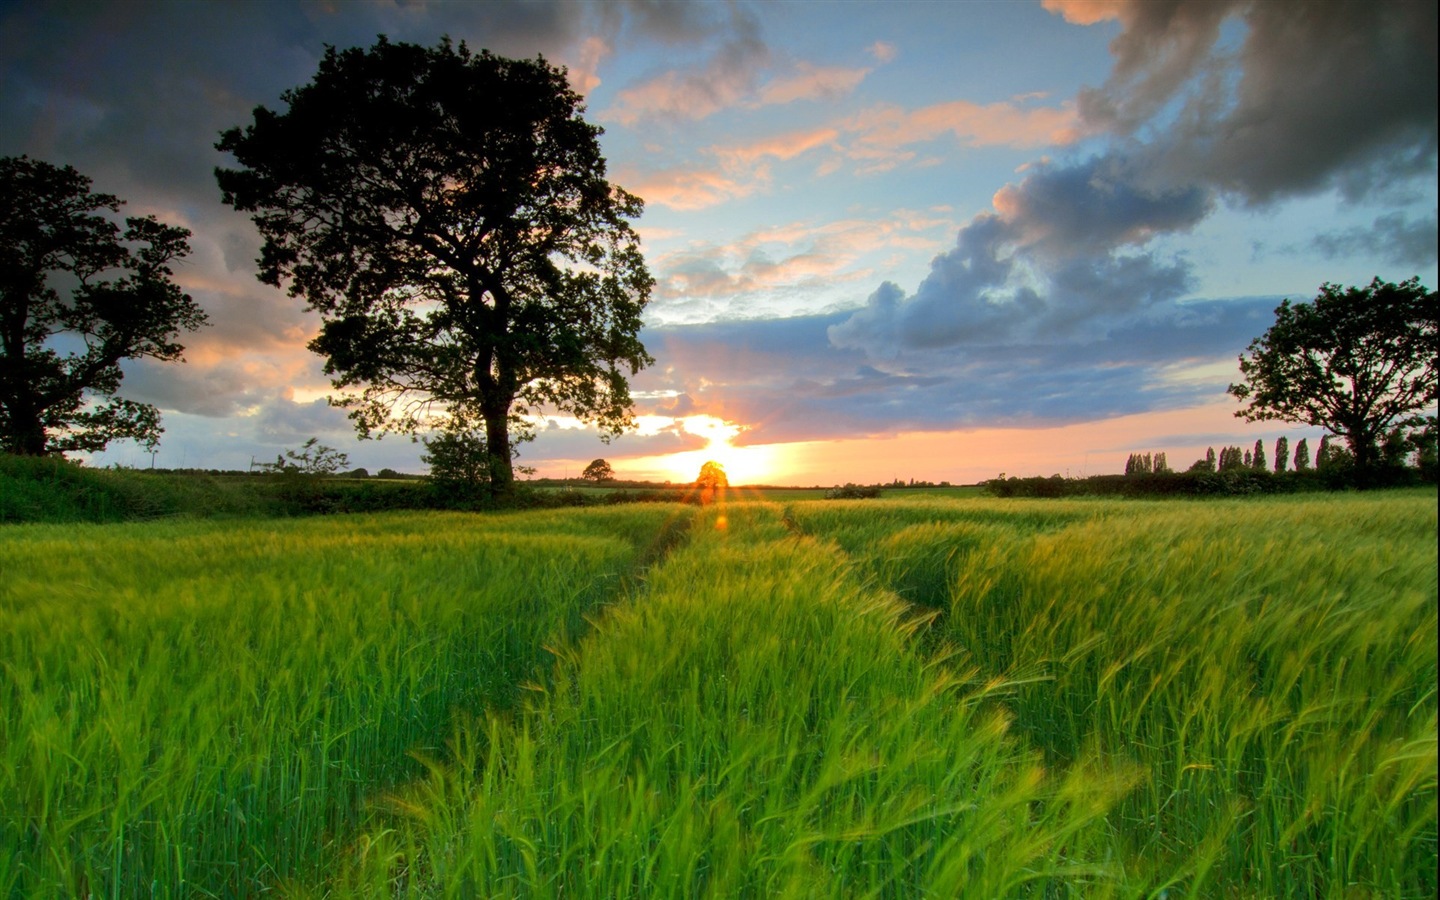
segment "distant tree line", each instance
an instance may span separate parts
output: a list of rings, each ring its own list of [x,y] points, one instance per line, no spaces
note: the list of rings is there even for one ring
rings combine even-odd
[[[1252,447],[1226,446],[1217,451],[1213,448],[1180,473],[1169,468],[1165,453],[1130,453],[1123,474],[1070,478],[1060,476],[1019,478],[1001,476],[982,483],[989,493],[1003,497],[1056,497],[1089,495],[1160,496],[1232,495],[1421,485],[1437,483],[1437,450],[1440,446],[1435,417],[1428,417],[1420,428],[1393,428],[1381,441],[1376,464],[1361,468],[1347,447],[1331,435],[1323,435],[1312,457],[1307,438],[1298,440],[1292,455],[1289,440],[1283,436],[1276,440],[1273,453],[1267,454],[1263,441],[1257,440]]]

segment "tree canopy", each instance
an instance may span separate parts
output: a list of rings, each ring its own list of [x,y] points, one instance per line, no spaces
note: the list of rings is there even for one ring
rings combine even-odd
[[[727,488],[729,486],[728,477],[722,464],[714,461],[708,461],[703,463],[696,480],[696,487],[712,490]]]
[[[597,458],[587,465],[582,473],[582,477],[587,480],[597,482],[609,481],[614,479],[613,467],[604,458]]]
[[[1437,294],[1420,285],[1417,277],[1397,284],[1376,280],[1362,288],[1323,284],[1314,302],[1291,304],[1287,298],[1276,310],[1276,323],[1239,357],[1243,382],[1229,386],[1228,392],[1247,405],[1235,414],[1250,421],[1279,420],[1322,427],[1346,441],[1356,466],[1363,470],[1377,462],[1379,440],[1392,426],[1420,424],[1417,413],[1436,402],[1440,340],[1437,336]]]
[[[225,203],[251,213],[264,239],[258,277],[301,298],[322,316],[323,328],[310,347],[326,358],[326,371],[361,434],[467,428],[483,422],[491,490],[500,493],[512,485],[514,443],[529,436],[522,417],[543,409],[561,410],[598,423],[607,437],[633,424],[628,378],[653,361],[637,337],[653,283],[629,220],[640,216],[642,201],[609,182],[598,140],[602,130],[584,120],[581,98],[568,87],[565,72],[540,59],[510,60],[445,40],[432,49],[383,39],[369,49],[327,50],[312,83],[282,94],[285,112],[256,108],[252,125],[225,131],[216,147],[232,154],[241,168],[216,170]]]
[[[111,195],[91,192],[91,179],[72,169],[21,156],[0,159],[0,450],[29,456],[103,450],[110,441],[128,437],[154,448],[162,432],[156,407],[119,397],[122,359],[180,360],[184,347],[175,340],[181,331],[194,331],[207,321],[203,310],[171,280],[170,263],[189,254],[188,230],[159,223],[153,216],[125,218],[123,230],[112,216],[123,202]]]

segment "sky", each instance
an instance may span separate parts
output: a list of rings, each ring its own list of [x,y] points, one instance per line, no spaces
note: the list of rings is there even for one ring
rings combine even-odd
[[[213,171],[234,162],[213,148],[222,130],[251,123],[255,106],[283,109],[280,93],[311,81],[326,45],[371,47],[378,36],[432,46],[444,36],[501,54],[562,64],[598,126],[611,179],[647,203],[636,225],[655,284],[641,337],[656,362],[632,379],[638,429],[605,445],[594,428],[560,414],[543,418],[517,460],[540,476],[572,477],[600,456],[623,478],[690,481],[707,458],[722,461],[735,483],[822,485],[916,479],[968,484],[1000,474],[1077,476],[1121,472],[1130,452],[1163,452],[1180,469],[1214,447],[1319,437],[1320,431],[1286,423],[1244,423],[1225,387],[1239,378],[1237,356],[1270,325],[1280,300],[1311,300],[1322,285],[1437,278],[1437,8],[1433,0],[1045,0],[1041,2],[372,2],[2,2],[0,6],[0,153],[73,166],[137,213],[190,229],[192,252],[176,269],[176,280],[208,312],[211,326],[185,337],[185,363],[129,362],[121,394],[160,407],[165,434],[155,457],[126,441],[88,458],[91,465],[243,469],[313,437],[348,454],[352,466],[421,473],[421,447],[405,435],[358,441],[308,344],[320,323],[299,301],[255,279],[260,240],[248,217],[222,204]]]

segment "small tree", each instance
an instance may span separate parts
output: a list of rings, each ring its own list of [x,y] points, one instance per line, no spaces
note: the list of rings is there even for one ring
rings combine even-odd
[[[1288,437],[1282,436],[1276,441],[1274,460],[1274,471],[1278,474],[1282,474],[1286,471],[1287,467],[1289,452]]]
[[[1440,314],[1436,293],[1421,286],[1417,277],[1396,285],[1376,279],[1365,289],[1324,283],[1313,302],[1292,305],[1287,299],[1276,310],[1276,323],[1240,356],[1241,383],[1229,385],[1228,392],[1247,405],[1235,414],[1250,421],[1279,420],[1321,427],[1345,440],[1356,467],[1363,472],[1379,460],[1378,440],[1393,426],[1417,423],[1416,413],[1432,405],[1440,394]]]
[[[723,491],[729,487],[728,478],[723,466],[719,463],[714,461],[707,461],[702,466],[695,483],[696,488],[700,490],[701,502],[708,503],[712,500],[715,494]]]
[[[1258,471],[1262,471],[1266,470],[1266,456],[1262,440],[1257,439],[1254,446],[1251,456],[1251,460],[1253,468]]]
[[[171,263],[189,254],[188,230],[159,223],[154,217],[126,218],[124,230],[104,212],[116,213],[122,202],[112,195],[90,192],[91,180],[70,167],[61,168],[24,157],[0,158],[0,451],[28,455],[103,450],[110,441],[129,437],[153,449],[162,433],[157,407],[119,397],[122,359],[180,360],[183,348],[176,340],[181,331],[194,331],[207,322],[206,314],[172,280]]]
[[[1154,458],[1154,466],[1153,470],[1155,474],[1165,474],[1171,472],[1164,452],[1157,452]]]
[[[348,455],[335,449],[318,443],[318,438],[311,437],[298,450],[286,449],[283,454],[277,455],[276,462],[271,464],[263,464],[263,468],[273,473],[313,476],[332,475],[348,466]]]
[[[714,461],[707,461],[702,466],[696,481],[696,486],[702,488],[719,489],[728,488],[728,478],[723,465]]]
[[[429,478],[432,485],[442,493],[462,499],[470,499],[480,494],[488,482],[490,474],[490,462],[485,435],[477,429],[456,425],[422,440],[425,450],[420,461],[429,466]]]
[[[613,470],[610,464],[602,458],[597,458],[587,465],[582,474],[582,478],[597,483],[614,480]]]
[[[1213,472],[1217,471],[1217,461],[1216,454],[1213,447],[1207,448],[1206,456],[1192,464],[1187,471],[1192,472]]]
[[[1308,439],[1302,438],[1297,444],[1294,459],[1294,468],[1298,472],[1308,471],[1311,467],[1311,459],[1308,446]]]

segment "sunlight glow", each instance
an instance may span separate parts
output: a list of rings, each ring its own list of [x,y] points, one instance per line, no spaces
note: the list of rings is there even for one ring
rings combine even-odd
[[[632,461],[637,468],[657,470],[674,483],[693,483],[705,461],[714,461],[723,466],[731,485],[774,483],[788,472],[783,448],[774,445],[734,446],[731,442],[746,429],[742,426],[711,415],[696,415],[674,420],[687,433],[705,438],[708,442],[705,448],[671,454],[661,457],[642,457]]]

